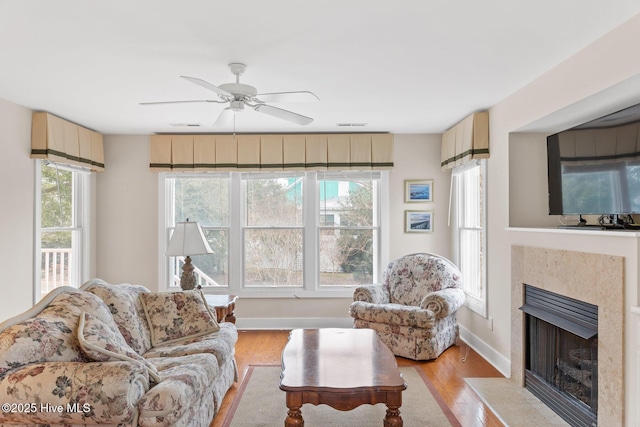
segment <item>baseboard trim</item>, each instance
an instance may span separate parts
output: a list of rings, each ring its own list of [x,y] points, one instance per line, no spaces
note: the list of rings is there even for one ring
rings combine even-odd
[[[463,341],[492,365],[506,377],[510,378],[511,367],[510,369],[511,361],[498,352],[493,348],[461,325],[459,325],[460,337]]]
[[[270,330],[287,329],[310,328],[353,328],[353,318],[339,318],[237,318],[236,325],[238,329],[251,330]]]

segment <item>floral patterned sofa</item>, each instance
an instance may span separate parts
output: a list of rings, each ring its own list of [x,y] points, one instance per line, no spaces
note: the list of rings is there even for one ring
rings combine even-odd
[[[126,284],[112,285],[95,278],[80,289],[65,287],[56,289],[28,311],[0,324],[0,401],[3,405],[0,414],[0,426],[69,426],[90,425],[113,426],[209,426],[227,391],[237,378],[234,351],[238,335],[233,323],[219,323],[199,290],[170,293],[152,293],[142,286]]]
[[[382,284],[366,285],[356,288],[354,292],[354,301],[350,307],[350,313],[354,320],[354,328],[370,328],[376,331],[381,340],[398,356],[419,360],[435,359],[446,349],[454,344],[458,336],[458,329],[455,312],[464,304],[465,296],[461,288],[462,278],[459,269],[450,261],[442,256],[426,253],[417,253],[404,256],[390,263],[384,272]]]

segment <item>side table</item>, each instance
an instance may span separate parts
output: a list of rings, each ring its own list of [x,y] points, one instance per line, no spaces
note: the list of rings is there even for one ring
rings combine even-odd
[[[218,322],[230,322],[235,324],[236,320],[236,317],[234,312],[235,308],[236,301],[238,297],[235,295],[205,295],[205,298],[208,304],[215,309]]]

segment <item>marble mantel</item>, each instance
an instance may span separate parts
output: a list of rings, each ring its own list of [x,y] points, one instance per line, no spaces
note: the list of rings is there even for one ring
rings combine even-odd
[[[624,351],[625,336],[624,331],[625,294],[624,257],[619,256],[519,245],[511,246],[511,336],[512,340],[511,357],[511,378],[522,386],[524,385],[524,315],[519,309],[523,303],[523,289],[526,284],[597,305],[599,312],[598,335],[599,380],[598,395],[598,425],[625,425],[624,404],[625,400]]]

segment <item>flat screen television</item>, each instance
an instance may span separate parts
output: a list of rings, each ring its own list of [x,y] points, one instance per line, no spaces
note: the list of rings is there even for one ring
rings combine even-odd
[[[554,215],[607,215],[614,216],[636,214],[640,214],[640,104],[628,108],[547,137],[549,214]]]

